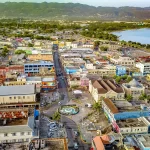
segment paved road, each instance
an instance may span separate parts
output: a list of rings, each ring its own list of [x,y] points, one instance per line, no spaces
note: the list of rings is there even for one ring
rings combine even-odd
[[[53,52],[53,56],[55,69],[57,75],[58,87],[58,91],[61,95],[63,94],[65,99],[61,100],[61,105],[65,105],[68,101],[69,102],[68,92],[67,87],[67,82],[65,76],[64,71],[63,69],[59,58],[58,49]],[[66,128],[67,134],[69,140],[69,144],[72,145],[73,145],[73,144],[75,140],[72,130],[73,129],[77,129],[78,131],[78,128],[75,122],[72,120],[64,116],[61,116],[61,122],[63,122]],[[55,111],[59,108],[59,105],[58,104],[54,104],[49,110],[43,112],[46,114],[50,116],[52,116]],[[89,149],[88,145],[83,143],[80,138],[76,139],[76,140],[79,144],[79,150],[89,150]],[[73,149],[72,147],[71,150]]]

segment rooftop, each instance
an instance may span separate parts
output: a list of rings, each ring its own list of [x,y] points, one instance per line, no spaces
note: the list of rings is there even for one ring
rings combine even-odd
[[[35,86],[33,85],[17,85],[15,86],[0,86],[0,96],[17,95],[24,95],[35,94]]]
[[[45,139],[41,140],[46,142],[45,143],[46,147],[41,149],[46,150],[68,150],[68,148],[67,143],[65,138],[50,138],[49,139]],[[36,143],[36,140],[33,140],[32,142],[34,146],[34,143]]]
[[[136,134],[138,135],[134,135],[135,139],[139,142],[141,142],[144,146],[146,148],[150,148],[150,135],[148,134],[140,135]]]
[[[143,121],[138,119],[138,118],[134,119],[130,119],[122,120],[118,120],[116,121],[119,127],[122,128],[135,127],[146,127],[147,126]]]

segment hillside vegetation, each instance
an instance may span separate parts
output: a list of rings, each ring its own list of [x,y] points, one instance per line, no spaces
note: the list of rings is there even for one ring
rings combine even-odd
[[[85,5],[77,3],[76,4],[70,3],[49,3],[45,2],[41,3],[35,3],[19,2],[21,3],[13,2],[7,2],[5,3],[0,3],[0,17],[2,18],[19,17],[34,18],[41,19],[39,18],[58,19],[75,19],[80,20],[84,19],[99,20],[126,20],[130,21],[135,20],[142,20],[149,19],[150,17],[150,7],[145,8],[133,7],[122,7],[118,8],[112,7],[97,7]]]

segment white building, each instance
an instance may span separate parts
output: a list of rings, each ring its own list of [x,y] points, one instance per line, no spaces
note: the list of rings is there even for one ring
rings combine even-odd
[[[119,56],[119,58],[110,58],[110,61],[116,65],[120,65],[128,67],[133,67],[135,63],[134,59],[131,58],[127,56]]]
[[[134,79],[128,83],[123,83],[122,85],[125,91],[126,95],[130,95],[134,98],[132,99],[137,99],[138,101],[138,99],[141,95],[141,94],[145,93],[145,87],[137,81]]]
[[[0,143],[12,143],[21,142],[25,142],[29,143],[33,138],[39,138],[39,122],[38,117],[37,115],[36,119],[32,116],[28,116],[28,108],[14,108],[16,109],[8,108],[10,109],[5,108],[1,108],[0,113]]]
[[[136,67],[140,69],[140,73],[141,72],[143,76],[145,76],[149,74],[150,74],[150,62],[138,62],[140,63],[136,63]]]

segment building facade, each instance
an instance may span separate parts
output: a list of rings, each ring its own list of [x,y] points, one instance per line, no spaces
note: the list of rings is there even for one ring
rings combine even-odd
[[[141,95],[141,94],[145,93],[145,87],[137,81],[134,79],[128,83],[123,83],[122,85],[125,91],[126,95],[130,95],[134,98],[132,99],[138,100]]]
[[[140,69],[140,73],[141,72],[143,76],[145,76],[149,74],[150,74],[150,62],[138,62],[140,63],[136,63],[136,67]]]
[[[54,65],[54,63],[46,61],[39,61],[37,62],[25,63],[24,66],[24,71],[25,73],[29,73],[34,74],[39,73],[40,68],[48,68],[48,70],[51,70]]]
[[[53,55],[51,54],[31,54],[33,55],[28,55],[28,59],[31,60],[36,61],[40,60],[49,61],[53,61]]]

